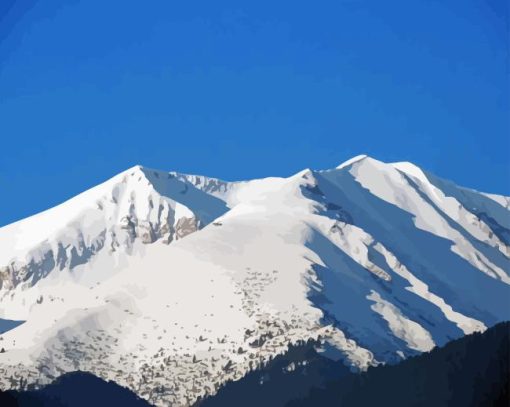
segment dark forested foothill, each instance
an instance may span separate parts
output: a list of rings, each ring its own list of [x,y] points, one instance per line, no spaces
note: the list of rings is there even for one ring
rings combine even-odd
[[[362,375],[349,375],[339,380],[333,381],[324,388],[313,390],[308,397],[289,403],[290,407],[335,406],[341,407],[386,406],[411,406],[486,407],[509,406],[510,371],[510,322],[505,322],[492,327],[482,334],[476,333],[451,342],[441,348],[437,348],[428,353],[408,359],[397,365],[372,368]]]
[[[294,398],[306,396],[314,386],[321,386],[331,380],[339,378],[349,374],[350,370],[341,363],[334,361],[323,356],[315,350],[313,341],[294,346],[291,346],[285,354],[278,356],[263,366],[251,372],[242,379],[234,382],[229,382],[214,396],[196,403],[195,407],[218,407],[233,406],[256,407],[279,407],[285,405]]]
[[[151,405],[137,396],[129,390],[111,381],[105,381],[91,374],[83,372],[73,372],[61,376],[52,383],[37,390],[16,392],[18,391],[9,391],[0,394],[0,407],[7,407],[15,406],[24,407],[110,407],[114,406],[131,407],[147,407]]]

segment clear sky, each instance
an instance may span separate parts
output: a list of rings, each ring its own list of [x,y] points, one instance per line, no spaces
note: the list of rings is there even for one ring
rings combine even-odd
[[[510,121],[509,5],[507,0],[426,0],[236,1],[108,0],[0,0],[0,226],[48,208],[136,164],[167,170],[203,174],[230,180],[290,175],[306,167],[317,169],[331,168],[352,156],[365,153],[384,161],[411,161],[443,177],[480,190],[510,195],[509,175]]]

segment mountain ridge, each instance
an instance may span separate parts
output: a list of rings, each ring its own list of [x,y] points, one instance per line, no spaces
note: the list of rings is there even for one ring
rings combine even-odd
[[[299,341],[323,341],[326,357],[341,361],[355,371],[384,363],[394,363],[469,333],[480,331],[509,318],[510,214],[507,197],[495,197],[458,187],[427,173],[410,163],[385,163],[361,155],[331,170],[318,171],[307,169],[287,178],[271,177],[258,180],[229,182],[207,177],[160,171],[136,166],[65,203],[46,212],[23,221],[0,228],[0,304],[0,318],[25,322],[0,336],[7,352],[0,354],[1,388],[19,387],[19,378],[42,386],[64,372],[80,369],[119,383],[154,404],[191,405],[197,398],[213,394],[226,381],[239,379]],[[21,247],[42,237],[32,248]],[[51,224],[61,232],[51,234]]]

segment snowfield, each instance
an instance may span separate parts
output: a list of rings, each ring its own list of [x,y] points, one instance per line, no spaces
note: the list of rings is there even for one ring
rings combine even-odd
[[[329,356],[359,371],[380,363],[391,363],[510,318],[510,198],[462,188],[421,170],[411,163],[385,163],[361,155],[327,171],[304,170],[288,178],[270,178],[241,182],[226,182],[212,178],[160,171],[136,166],[54,208],[0,229],[0,319],[24,322],[0,335],[0,387],[4,389],[41,385],[68,371],[83,370],[126,386],[155,405],[192,405],[199,397],[214,394],[225,381],[238,379],[300,341],[313,341]]]

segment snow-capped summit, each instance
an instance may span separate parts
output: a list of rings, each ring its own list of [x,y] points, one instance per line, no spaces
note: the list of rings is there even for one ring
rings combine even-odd
[[[342,163],[335,168],[337,169],[342,169],[365,159],[370,158],[369,156],[365,154],[361,154],[361,155],[356,156]]]
[[[160,240],[169,243],[199,229],[228,210],[224,201],[198,188],[183,175],[153,170],[137,165],[101,184],[51,209],[0,229],[0,265],[0,283],[7,288],[14,288],[19,284],[30,287],[54,269],[69,270],[80,264],[85,263],[101,250],[106,250],[111,253],[122,251],[130,252],[136,242],[151,243]]]
[[[0,383],[2,388],[19,387],[20,383],[45,383],[66,371],[81,370],[121,383],[156,405],[191,405],[198,397],[215,393],[224,382],[238,379],[301,340],[315,342],[324,355],[360,370],[381,363],[392,363],[465,334],[482,330],[510,317],[510,198],[461,188],[406,162],[386,164],[363,154],[327,171],[304,170],[288,178],[270,178],[241,182],[229,182],[207,177],[160,171],[136,166],[56,207],[0,229],[0,318],[25,322],[0,336],[6,352],[0,354]]]

